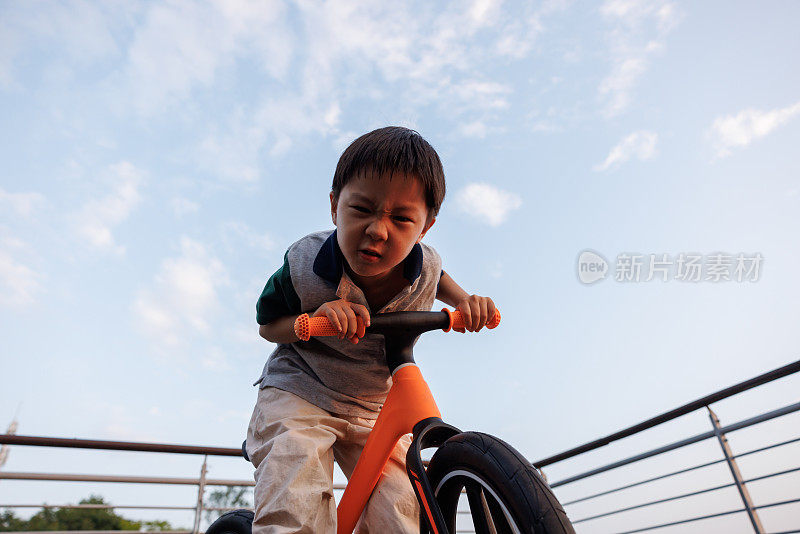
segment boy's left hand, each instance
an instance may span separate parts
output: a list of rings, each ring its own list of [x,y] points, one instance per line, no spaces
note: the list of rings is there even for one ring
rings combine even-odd
[[[495,306],[491,298],[476,295],[472,295],[463,299],[457,304],[456,309],[462,314],[466,330],[473,331],[480,331],[493,316],[495,312]],[[465,329],[455,329],[464,334]]]

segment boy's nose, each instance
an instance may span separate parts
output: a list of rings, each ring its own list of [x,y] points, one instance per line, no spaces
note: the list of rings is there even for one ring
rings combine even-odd
[[[382,241],[387,239],[388,235],[386,225],[380,218],[376,218],[369,225],[366,230],[366,234],[374,240]]]

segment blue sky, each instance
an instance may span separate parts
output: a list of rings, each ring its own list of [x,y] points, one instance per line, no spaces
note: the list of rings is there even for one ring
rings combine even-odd
[[[447,421],[497,434],[535,460],[619,429],[699,396],[798,359],[800,184],[796,148],[800,143],[800,83],[797,3],[637,1],[512,3],[481,0],[471,4],[319,2],[3,3],[0,7],[0,337],[0,425],[7,425],[19,409],[20,434],[236,446],[242,440],[257,392],[252,385],[272,347],[257,336],[254,302],[289,244],[309,232],[331,227],[328,194],[338,155],[359,134],[392,123],[416,128],[437,149],[444,163],[449,193],[427,241],[441,253],[445,268],[467,291],[492,296],[505,317],[500,329],[473,335],[429,334],[418,346],[418,359]],[[589,248],[613,262],[619,254],[761,254],[764,259],[757,282],[617,282],[611,277],[587,286],[577,280],[577,256]],[[4,470],[188,475],[199,471],[199,458],[156,458],[132,454],[14,448]],[[707,428],[702,414],[552,471],[551,479]],[[717,407],[725,423],[797,400],[797,377]],[[0,483],[0,501],[63,502],[87,495],[91,485]],[[96,488],[115,503],[145,502],[140,489],[109,486]],[[212,460],[212,474],[250,478],[242,461]],[[173,504],[192,503],[191,490],[146,489]],[[755,476],[791,462],[780,455],[749,468]],[[734,447],[756,446],[767,438],[758,432],[730,438]],[[763,519],[769,530],[780,529],[794,507]],[[771,436],[796,433],[799,419],[787,417]],[[768,491],[799,487],[797,476],[772,481]],[[736,495],[718,497],[720,509],[737,507]],[[738,528],[741,516],[708,527]],[[584,532],[621,528],[610,521]]]

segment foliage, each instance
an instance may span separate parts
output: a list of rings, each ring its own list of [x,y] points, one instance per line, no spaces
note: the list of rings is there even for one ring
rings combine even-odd
[[[0,512],[0,532],[29,530],[26,526],[26,521],[23,520],[16,517],[14,513],[8,510]]]
[[[225,489],[217,489],[211,492],[211,493],[205,506],[212,507],[241,508],[252,508],[248,498],[249,488],[245,486],[226,486]],[[214,521],[224,512],[214,510],[206,511],[206,518],[209,523]]]
[[[19,518],[11,511],[7,510],[0,513],[0,532],[17,531],[89,530],[97,530],[164,531],[173,530],[168,521],[134,521],[126,519],[114,513],[112,509],[44,508],[26,520]],[[103,498],[92,494],[89,498],[82,499],[79,504],[107,504]]]

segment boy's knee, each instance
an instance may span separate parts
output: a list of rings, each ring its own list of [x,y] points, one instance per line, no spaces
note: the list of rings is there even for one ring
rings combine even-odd
[[[333,456],[330,446],[336,438],[324,429],[304,428],[284,428],[254,448],[254,465],[258,464],[255,473],[255,503],[256,507],[254,527],[266,532],[332,532],[335,515],[335,507],[333,489]]]
[[[419,505],[407,475],[399,473],[399,470],[394,472],[394,476],[382,476],[372,494],[357,532],[396,532],[400,533],[413,532],[418,532],[419,520]]]
[[[404,503],[404,505],[413,504],[412,509],[416,506],[417,500],[408,476],[403,473],[402,476],[399,475],[391,477],[382,476],[373,493],[373,498],[380,502],[392,504],[395,503]]]
[[[269,424],[260,437],[248,431],[248,443],[247,448],[251,461],[257,469],[267,456],[271,462],[279,462],[287,466],[308,463],[315,464],[320,462],[321,458],[331,455],[331,448],[336,439],[336,435],[325,427],[320,426],[304,427],[297,427],[282,420]],[[251,436],[253,440],[252,447],[250,444]]]

